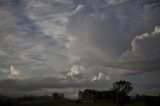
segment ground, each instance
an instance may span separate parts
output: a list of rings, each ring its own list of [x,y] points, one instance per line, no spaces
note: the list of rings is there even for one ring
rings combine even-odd
[[[35,101],[37,102],[33,101],[35,102],[28,101],[24,101],[26,102],[15,103],[11,105],[14,106],[86,106],[90,105],[93,106],[116,106],[116,104],[110,103],[77,103],[73,102],[67,103],[62,103],[58,102],[60,103],[50,102],[43,102]],[[137,103],[131,103],[124,106],[144,106],[144,104],[140,102],[135,102]]]

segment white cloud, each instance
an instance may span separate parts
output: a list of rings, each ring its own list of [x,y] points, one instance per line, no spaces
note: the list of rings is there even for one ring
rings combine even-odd
[[[84,5],[78,5],[74,11],[73,10],[73,14],[76,14],[77,12],[77,14],[83,10],[85,8]]]
[[[131,47],[132,47],[131,50],[129,50],[122,54],[121,58],[120,56],[120,61],[133,61],[153,59],[157,59],[160,58],[160,47],[157,45],[160,45],[160,27],[158,26],[156,27],[155,27],[154,31],[150,33],[145,33],[141,35],[137,36],[132,40]]]
[[[104,80],[111,80],[111,79],[109,75],[105,75],[105,74],[100,72],[99,74],[98,72],[98,76],[94,76],[91,81]]]
[[[67,74],[67,75],[72,77],[73,78],[77,78],[75,77],[81,75],[86,71],[85,68],[83,66],[73,65],[70,70]]]
[[[19,71],[15,70],[15,69],[12,65],[11,67],[10,74],[13,75],[19,75]]]
[[[18,69],[13,66],[10,66],[10,69],[8,74],[8,78],[15,79],[22,79],[26,77],[28,76],[23,77],[25,76],[23,75],[21,70]]]

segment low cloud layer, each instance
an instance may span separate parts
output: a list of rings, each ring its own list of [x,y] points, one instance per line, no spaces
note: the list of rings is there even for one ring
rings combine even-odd
[[[101,82],[95,82],[88,80],[79,81],[74,79],[71,79],[67,77],[59,76],[44,76],[42,77],[33,77],[20,79],[14,78],[1,79],[0,82],[1,87],[0,90],[0,94],[12,96],[20,96],[28,94],[32,94],[33,95],[38,93],[36,92],[42,92],[38,95],[44,95],[47,91],[47,94],[51,95],[53,92],[57,92],[59,91],[63,92],[65,91],[71,94],[67,96],[72,96],[75,92],[76,94],[78,89],[79,89],[92,88],[99,89],[103,89],[104,85],[101,84]],[[10,92],[10,91],[14,91],[15,92]],[[106,83],[105,81],[104,83]],[[98,88],[97,86],[98,84]],[[69,91],[66,91],[67,90]]]

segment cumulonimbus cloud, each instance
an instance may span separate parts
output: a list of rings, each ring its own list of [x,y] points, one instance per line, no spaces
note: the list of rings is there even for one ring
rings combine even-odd
[[[143,73],[150,71],[159,70],[160,59],[159,56],[159,37],[160,13],[159,15],[160,7],[160,0],[44,0],[22,0],[18,1],[5,0],[1,1],[0,14],[0,57],[1,77],[0,82],[4,87],[0,90],[2,93],[5,89],[6,93],[8,88],[12,88],[23,92],[28,91],[34,91],[43,89],[62,88],[64,89],[68,87],[73,88],[76,86],[77,88],[94,86],[98,84],[103,86],[103,82],[113,78],[114,81],[114,76]],[[20,78],[12,79],[8,79],[8,73],[3,73],[12,65],[21,69],[22,69],[24,76],[27,76],[26,80],[20,73]],[[53,82],[46,78],[35,78],[44,75],[49,75],[59,76],[64,72],[64,78],[51,78]],[[14,81],[15,85],[12,83],[6,84],[6,83]],[[34,89],[28,88],[27,87],[33,86]],[[44,81],[44,84],[39,83]],[[25,81],[24,87],[22,86]]]
[[[123,63],[123,62],[126,63],[132,67],[135,72],[136,70],[140,72],[151,71],[155,71],[160,69],[159,65],[160,63],[160,47],[157,45],[160,45],[160,27],[158,26],[156,26],[153,32],[149,33],[145,33],[141,35],[137,36],[132,40],[131,47],[132,47],[131,50],[128,50],[121,55],[119,61]],[[127,64],[126,65],[127,67]]]

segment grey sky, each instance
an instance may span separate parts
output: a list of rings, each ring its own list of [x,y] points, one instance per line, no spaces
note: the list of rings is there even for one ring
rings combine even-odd
[[[160,13],[159,15],[160,7],[160,0],[44,0],[1,0],[0,3],[0,77],[0,94],[9,95],[38,94],[48,94],[55,91],[61,91],[71,97],[75,97],[76,90],[88,88],[103,89],[108,89],[114,81],[125,79],[130,81],[135,85],[133,86],[139,85],[134,92],[141,93],[158,94],[160,87],[160,78],[158,77],[160,69]],[[9,71],[12,65],[16,69],[13,71]],[[15,93],[10,93],[13,89]],[[146,90],[150,89],[149,92]]]

